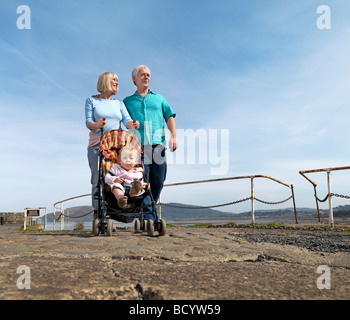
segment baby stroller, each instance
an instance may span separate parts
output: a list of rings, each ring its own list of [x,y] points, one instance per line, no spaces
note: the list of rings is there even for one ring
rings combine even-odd
[[[159,235],[162,236],[166,234],[166,224],[164,220],[159,218],[158,211],[150,189],[150,188],[140,195],[135,197],[129,197],[127,208],[120,208],[114,195],[111,191],[110,186],[105,181],[105,176],[114,165],[119,163],[118,156],[120,150],[125,146],[131,146],[137,150],[142,154],[142,146],[135,133],[123,130],[113,130],[106,133],[101,139],[99,155],[99,165],[98,198],[98,209],[94,216],[93,225],[93,233],[96,237],[100,234],[107,234],[107,236],[112,236],[114,227],[113,220],[125,223],[130,223],[135,220],[134,227],[136,233],[140,233],[144,231],[150,236],[154,236],[154,230],[158,231]],[[152,208],[155,213],[155,220],[143,220],[143,201],[148,195],[151,200],[151,204]],[[140,166],[143,166],[140,160]]]

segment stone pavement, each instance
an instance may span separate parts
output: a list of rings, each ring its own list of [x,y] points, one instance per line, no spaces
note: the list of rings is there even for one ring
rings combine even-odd
[[[0,300],[25,299],[124,299],[131,300],[154,299],[220,299],[350,299],[350,252],[313,252],[297,246],[268,243],[249,242],[240,237],[243,233],[255,232],[293,234],[293,230],[258,230],[246,228],[218,228],[168,227],[166,236],[160,237],[149,237],[145,234],[135,234],[132,229],[118,230],[110,237],[102,235],[94,237],[90,231],[64,231],[49,232],[19,231],[19,226],[0,225]],[[330,267],[331,289],[318,289],[317,282],[322,275],[316,271],[321,264]],[[30,289],[18,289],[17,280],[23,273],[16,273],[19,266],[27,266],[30,271]]]

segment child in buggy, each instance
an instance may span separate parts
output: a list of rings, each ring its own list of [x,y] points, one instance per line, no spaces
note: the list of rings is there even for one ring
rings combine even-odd
[[[135,232],[139,233],[146,230],[149,236],[154,236],[154,230],[158,231],[160,236],[165,235],[166,229],[166,225],[164,219],[159,218],[157,209],[150,190],[150,186],[143,182],[143,167],[141,160],[142,147],[140,141],[135,134],[129,131],[119,130],[113,130],[108,132],[101,138],[100,149],[98,193],[98,210],[93,222],[93,234],[96,236],[107,231],[107,235],[111,236],[113,232],[113,219],[125,223],[131,223],[136,217],[135,224]],[[143,216],[143,200],[150,196],[152,209],[156,213],[156,217],[155,221],[151,220],[144,221]]]
[[[143,182],[143,168],[140,166],[136,166],[139,158],[137,150],[131,146],[125,146],[120,150],[118,155],[121,163],[118,163],[112,167],[105,177],[105,183],[109,184],[112,192],[117,200],[118,206],[121,208],[126,208],[128,203],[128,196],[131,198],[139,196],[144,193],[146,188],[149,188],[149,185]]]

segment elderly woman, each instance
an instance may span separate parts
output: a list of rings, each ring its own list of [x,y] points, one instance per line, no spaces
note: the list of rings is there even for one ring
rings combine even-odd
[[[103,128],[103,134],[111,130],[122,129],[121,124],[122,122],[127,129],[138,129],[140,125],[138,121],[133,121],[130,116],[123,102],[112,98],[112,96],[117,95],[118,91],[118,78],[116,74],[111,72],[106,72],[101,74],[98,80],[97,87],[99,94],[86,98],[85,109],[86,126],[90,131],[88,149],[88,159],[91,172],[92,196],[92,205],[96,211],[98,208],[98,200],[94,198],[98,193],[97,185],[98,183],[98,156],[101,137],[100,133]]]

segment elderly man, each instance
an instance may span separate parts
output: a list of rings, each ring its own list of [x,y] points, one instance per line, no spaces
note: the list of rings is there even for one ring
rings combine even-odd
[[[167,165],[165,155],[165,150],[166,146],[164,128],[164,119],[171,134],[171,138],[169,142],[169,147],[172,152],[177,149],[176,126],[174,118],[176,114],[168,103],[161,94],[155,93],[149,90],[150,82],[150,69],[146,66],[142,65],[135,68],[132,72],[132,79],[137,89],[133,95],[125,98],[123,102],[130,114],[131,118],[140,122],[140,127],[139,131],[142,145],[144,146],[144,154],[145,180],[150,183],[152,194],[155,202],[157,203],[165,181],[167,169]],[[150,219],[155,220],[155,214],[149,206],[144,211],[144,220]],[[145,204],[149,204],[150,199],[146,199]]]

